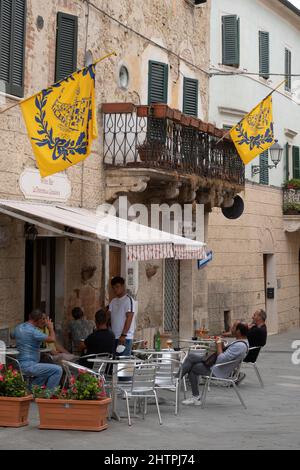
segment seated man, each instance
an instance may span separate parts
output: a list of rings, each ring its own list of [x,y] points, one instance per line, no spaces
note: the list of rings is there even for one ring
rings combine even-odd
[[[257,347],[261,348],[265,346],[267,342],[267,328],[266,323],[267,317],[266,313],[262,308],[254,313],[253,318],[253,322],[249,325],[248,338],[250,348]],[[251,350],[245,359],[244,363],[245,362],[255,363],[257,359],[260,352],[260,348],[256,350],[252,351]]]
[[[89,336],[85,340],[81,345],[81,350],[85,352],[85,355],[100,354],[114,354],[115,350],[115,337],[112,331],[108,329],[107,322],[107,313],[103,310],[99,310],[95,316],[96,330]],[[91,363],[90,363],[85,359],[80,360],[80,364],[86,367],[91,367]]]
[[[60,366],[52,364],[40,364],[40,347],[43,342],[50,343],[55,343],[56,339],[52,321],[48,319],[46,321],[47,327],[49,331],[49,335],[43,333],[38,329],[43,326],[43,313],[39,310],[34,310],[29,317],[29,321],[17,326],[14,332],[14,337],[16,341],[16,346],[20,353],[18,358],[23,373],[34,377],[33,381],[33,385],[37,385],[41,386],[45,385],[50,389],[54,389],[59,385],[62,374],[62,369]]]
[[[79,307],[75,307],[72,311],[73,320],[69,323],[68,328],[68,338],[71,347],[70,350],[74,355],[79,355],[81,348],[81,340],[83,340],[94,331],[94,322],[84,318],[84,314],[83,310]]]
[[[192,389],[192,397],[183,401],[183,405],[201,405],[198,382],[199,376],[209,376],[212,370],[214,376],[218,378],[229,378],[239,362],[243,360],[247,354],[249,349],[249,344],[247,339],[248,327],[244,323],[240,323],[236,326],[235,331],[236,341],[231,344],[225,349],[223,347],[223,343],[220,338],[216,340],[217,348],[217,359],[215,365],[223,364],[225,363],[234,361],[235,363],[217,369],[215,366],[209,367],[205,363],[205,359],[196,355],[188,355],[185,361],[183,362],[181,374],[183,376],[188,374]]]

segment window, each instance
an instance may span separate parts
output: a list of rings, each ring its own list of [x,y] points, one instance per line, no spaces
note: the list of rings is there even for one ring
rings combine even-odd
[[[300,179],[300,148],[294,146],[292,151],[293,167],[293,178],[298,179]]]
[[[265,79],[269,79],[270,56],[269,51],[269,32],[259,31],[259,72],[261,77]]]
[[[235,15],[227,15],[222,17],[222,64],[230,66],[239,67],[240,63],[240,22],[239,18]]]
[[[168,64],[153,61],[149,61],[149,68],[148,91],[148,104],[157,103],[168,103]]]
[[[268,151],[269,150],[265,151],[260,155],[260,174],[259,172],[260,178],[260,184],[268,185],[269,183],[269,171],[268,164],[269,166],[268,159]]]
[[[291,52],[289,49],[285,49],[285,73],[286,79],[285,90],[290,92],[291,90]]]
[[[26,0],[0,0],[0,79],[5,83],[6,93],[20,97],[24,97],[24,66],[25,44],[26,5]]]
[[[57,30],[56,53],[55,83],[72,74],[77,68],[77,56],[78,34],[78,17],[59,12],[57,16]]]
[[[198,96],[199,84],[198,80],[184,77],[183,92],[183,111],[185,114],[197,117],[198,115]]]

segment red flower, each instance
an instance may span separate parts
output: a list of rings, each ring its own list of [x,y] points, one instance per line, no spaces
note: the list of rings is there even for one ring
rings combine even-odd
[[[4,368],[4,365],[2,364],[0,364],[0,370],[1,372]]]
[[[11,364],[8,368],[8,370],[12,371],[13,370],[13,366]]]
[[[4,378],[1,374],[0,377],[0,382],[4,382]]]
[[[44,385],[40,387],[42,388],[40,389],[45,390],[47,388],[46,385]]]

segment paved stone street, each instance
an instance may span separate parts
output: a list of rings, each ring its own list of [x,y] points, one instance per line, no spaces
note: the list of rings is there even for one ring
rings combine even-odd
[[[222,449],[300,449],[299,423],[300,419],[300,366],[293,365],[291,361],[292,353],[291,345],[294,340],[300,340],[300,329],[291,332],[269,338],[268,346],[259,359],[260,369],[266,385],[264,390],[260,388],[253,371],[249,370],[245,381],[240,388],[248,408],[247,412],[241,407],[233,391],[226,389],[214,389],[209,393],[207,409],[182,407],[178,418],[173,413],[174,407],[161,405],[163,425],[159,425],[154,406],[149,406],[149,413],[144,421],[140,418],[134,418],[133,425],[130,429],[125,419],[120,423],[113,421],[109,423],[109,430],[99,433],[44,431],[38,430],[38,419],[36,407],[32,406],[29,427],[21,429],[0,429],[0,449],[95,449],[112,450],[116,449],[143,450],[159,449],[166,450],[187,449],[191,450]]]

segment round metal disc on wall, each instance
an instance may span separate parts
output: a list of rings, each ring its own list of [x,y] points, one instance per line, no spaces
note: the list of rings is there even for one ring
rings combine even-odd
[[[243,199],[239,196],[237,194],[234,199],[234,204],[230,207],[222,208],[222,212],[225,217],[232,220],[237,219],[243,214],[244,210],[244,203]]]

